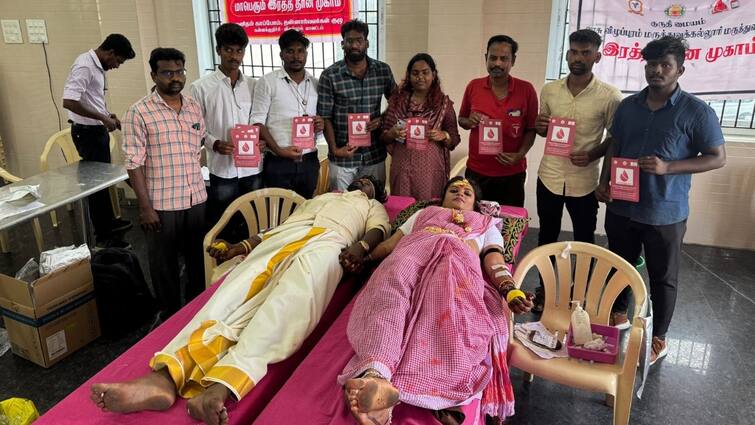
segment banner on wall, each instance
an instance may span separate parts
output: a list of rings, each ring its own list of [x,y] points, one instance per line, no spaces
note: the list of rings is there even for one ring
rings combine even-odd
[[[712,99],[755,98],[755,14],[755,0],[699,0],[677,1],[641,0],[603,0],[585,3],[581,7],[571,7],[570,24],[572,31],[578,28],[589,28],[599,33],[603,39],[601,62],[595,65],[594,71],[602,80],[614,85],[626,92],[637,92],[647,85],[644,75],[644,63],[640,52],[649,41],[668,35],[686,38],[690,48],[685,59],[685,73],[680,79],[680,83],[686,91]],[[575,6],[576,0],[570,2]]]
[[[358,11],[354,0],[225,0],[227,22],[238,24],[245,29],[252,43],[276,43],[281,33],[289,29],[296,29],[302,31],[312,41],[331,41],[335,38],[340,40],[340,28],[342,24],[358,16]]]

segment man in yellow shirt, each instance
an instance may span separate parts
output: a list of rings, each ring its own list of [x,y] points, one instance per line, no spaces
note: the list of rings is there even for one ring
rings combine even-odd
[[[593,243],[597,220],[598,202],[594,195],[599,179],[599,159],[604,156],[611,135],[607,134],[604,142],[604,131],[611,127],[614,113],[623,97],[618,89],[599,80],[592,72],[593,65],[602,58],[599,50],[602,40],[596,32],[588,29],[581,29],[570,34],[566,58],[570,72],[565,78],[548,83],[542,88],[540,98],[540,111],[536,123],[536,131],[541,137],[546,137],[551,117],[572,118],[576,123],[573,147],[569,157],[544,155],[538,171],[537,194],[537,210],[540,224],[538,246],[558,241],[564,204],[571,218],[574,232],[574,240]],[[544,299],[542,285],[536,292],[534,311],[541,311]]]

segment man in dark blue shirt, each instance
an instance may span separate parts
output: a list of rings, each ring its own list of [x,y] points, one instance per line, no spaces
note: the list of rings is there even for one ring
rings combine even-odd
[[[607,203],[605,226],[610,249],[632,264],[636,263],[643,247],[647,263],[654,319],[651,364],[668,353],[665,338],[675,307],[682,242],[689,213],[688,199],[692,173],[699,173],[723,167],[726,160],[723,135],[716,114],[707,104],[694,96],[681,90],[677,81],[685,70],[683,63],[687,46],[683,39],[664,37],[649,43],[642,51],[648,85],[644,90],[623,100],[616,112],[611,130],[614,140],[606,155],[600,185],[595,193],[599,200]],[[611,157],[637,159],[640,170],[639,184],[640,194],[638,203],[610,199],[609,188]],[[620,327],[628,325],[627,314],[629,292],[628,287],[614,303],[613,324]]]

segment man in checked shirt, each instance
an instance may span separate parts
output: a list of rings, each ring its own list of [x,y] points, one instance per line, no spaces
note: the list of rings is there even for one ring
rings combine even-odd
[[[330,190],[344,191],[357,176],[370,175],[385,182],[385,170],[386,148],[379,140],[382,121],[380,112],[382,96],[388,99],[396,86],[390,66],[367,56],[369,27],[363,21],[351,20],[341,26],[342,41],[341,45],[344,52],[344,59],[333,64],[322,73],[318,85],[317,115],[324,119],[324,134],[328,144]],[[349,113],[369,113],[371,119],[367,126],[367,131],[371,132],[371,146],[358,148],[348,145],[347,121]]]
[[[200,147],[206,130],[200,105],[192,98],[181,95],[186,80],[185,55],[173,48],[156,48],[151,53],[149,62],[155,90],[130,107],[123,119],[125,164],[138,201],[141,227],[145,233],[152,282],[164,320],[182,306],[180,295],[180,276],[178,258],[179,252],[183,255],[188,278],[185,294],[187,303],[204,289],[203,275],[202,240],[204,227],[206,192],[200,165]]]

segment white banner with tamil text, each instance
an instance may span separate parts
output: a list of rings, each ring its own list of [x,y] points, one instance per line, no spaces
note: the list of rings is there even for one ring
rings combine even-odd
[[[599,33],[603,39],[602,52],[603,57],[593,70],[604,81],[616,86],[624,92],[636,92],[647,86],[641,50],[649,41],[668,35],[686,38],[690,48],[685,59],[685,73],[679,81],[684,90],[709,99],[732,99],[755,98],[755,0],[691,0],[687,1],[629,0],[606,0],[582,2],[581,10],[576,1],[572,0],[570,23],[572,31],[578,28],[589,28]]]

